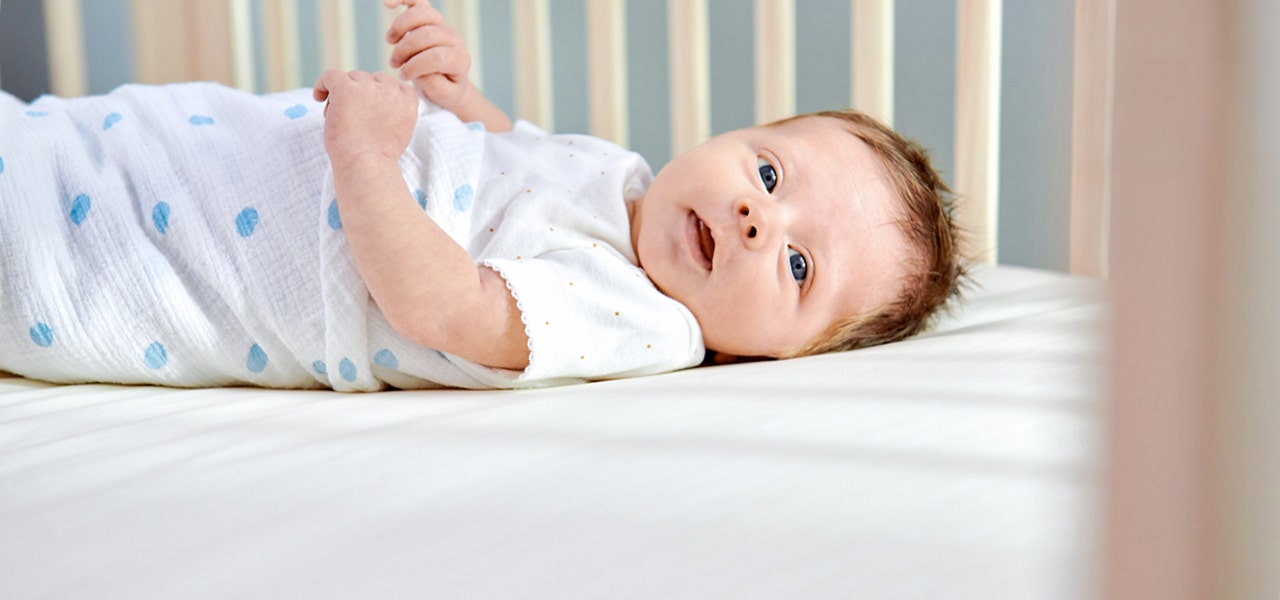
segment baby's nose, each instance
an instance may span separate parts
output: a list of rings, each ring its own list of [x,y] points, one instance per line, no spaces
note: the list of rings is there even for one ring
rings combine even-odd
[[[738,226],[744,246],[749,249],[758,249],[764,246],[767,237],[771,232],[767,217],[767,209],[762,203],[741,199],[735,203],[734,208],[738,216]]]

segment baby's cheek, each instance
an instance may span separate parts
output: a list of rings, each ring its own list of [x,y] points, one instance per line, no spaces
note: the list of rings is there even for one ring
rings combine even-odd
[[[706,345],[714,350],[742,356],[770,356],[781,353],[787,349],[785,332],[789,328],[787,316],[769,312],[751,299],[730,299],[701,311],[704,315],[698,315]]]

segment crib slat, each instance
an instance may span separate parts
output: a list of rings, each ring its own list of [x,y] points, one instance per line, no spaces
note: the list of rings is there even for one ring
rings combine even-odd
[[[1256,423],[1257,438],[1238,426],[1248,404],[1276,406],[1275,388],[1242,372],[1254,366],[1275,375],[1276,356],[1241,354],[1259,348],[1258,338],[1273,337],[1274,297],[1249,309],[1252,294],[1268,291],[1251,276],[1245,289],[1231,287],[1235,274],[1229,248],[1246,249],[1247,233],[1227,228],[1233,207],[1244,210],[1235,189],[1259,201],[1261,189],[1235,188],[1224,169],[1233,149],[1229,133],[1236,117],[1253,127],[1265,124],[1236,113],[1250,58],[1240,53],[1249,31],[1232,22],[1233,11],[1242,16],[1250,3],[1124,0],[1116,6],[1113,190],[1115,201],[1114,283],[1110,287],[1109,391],[1099,413],[1105,428],[1101,484],[1104,534],[1098,547],[1106,562],[1096,596],[1104,598],[1157,598],[1173,600],[1276,597],[1276,529],[1250,518],[1277,514],[1266,493],[1231,499],[1232,479],[1270,473],[1274,483],[1275,462],[1240,462],[1242,446],[1274,440],[1275,421]],[[1265,538],[1274,553],[1246,557],[1238,535],[1248,530]],[[1270,584],[1258,588],[1234,587],[1251,579],[1232,567],[1252,568]],[[1249,175],[1246,159],[1232,175]],[[1266,167],[1273,182],[1274,164]]]
[[[876,117],[891,126],[893,122],[894,80],[894,26],[895,0],[853,0],[852,13],[852,91],[853,107]]]
[[[132,0],[131,7],[135,64],[135,78],[138,82],[155,84],[187,79],[186,43],[187,3],[181,2],[163,1],[158,3],[153,0]]]
[[[1070,226],[1070,270],[1075,274],[1106,277],[1108,273],[1109,254],[1111,154],[1110,138],[1112,117],[1115,0],[1077,1],[1075,9],[1073,100],[1071,217]]]
[[[756,123],[765,123],[795,115],[796,80],[795,43],[795,0],[755,0],[755,83]]]
[[[131,6],[134,31],[135,79],[143,83],[160,83],[190,80],[215,81],[230,85],[235,83],[234,62],[232,54],[232,18],[228,2],[175,2],[171,0],[133,0]]]
[[[626,68],[627,61],[625,16],[626,10],[625,0],[588,0],[586,6],[590,131],[593,135],[627,147],[629,139],[627,115],[628,110]]]
[[[700,143],[709,137],[710,126],[709,105],[709,50],[706,0],[667,0],[672,128],[671,134],[673,154],[678,154]]]
[[[380,40],[379,48],[380,66],[381,70],[390,74],[397,75],[396,70],[392,69],[389,63],[390,57],[394,47],[385,41],[385,32],[389,30],[395,18],[400,14],[401,10],[389,10],[384,8],[379,11],[379,20],[380,26],[379,35],[383,36]]]
[[[473,0],[444,0],[439,4],[450,26],[455,29],[462,35],[471,58],[471,66],[469,72],[470,80],[479,88],[483,88],[482,49],[482,34],[478,10],[479,1]]]
[[[345,71],[356,69],[355,22],[355,8],[352,0],[322,0],[319,12],[323,68],[335,68]]]
[[[959,224],[969,233],[969,246],[966,250],[974,260],[987,263],[998,262],[997,234],[999,162],[999,126],[1002,30],[1002,0],[958,0],[956,125],[955,138],[955,190],[961,198],[958,213]]]
[[[263,0],[261,7],[261,15],[263,26],[263,42],[269,91],[281,91],[300,87],[300,58],[298,40],[298,16],[296,0]]]
[[[56,95],[66,97],[83,96],[87,91],[86,60],[83,46],[84,32],[80,0],[44,0],[46,37],[49,60],[51,91]]]
[[[190,2],[186,23],[188,44],[186,51],[189,72],[182,80],[216,81],[228,85],[235,85],[235,67],[233,51],[233,28],[231,8],[229,2]],[[171,2],[174,0],[151,0],[155,2]]]
[[[228,0],[231,22],[233,48],[234,82],[237,88],[247,91],[255,91],[255,71],[252,17],[249,0]]]
[[[518,52],[515,58],[516,100],[518,116],[536,124],[549,131],[554,129],[552,105],[549,9],[547,0],[512,0],[512,15],[515,26],[515,46]]]

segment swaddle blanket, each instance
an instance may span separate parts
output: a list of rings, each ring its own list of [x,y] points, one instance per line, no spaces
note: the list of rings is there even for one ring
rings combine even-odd
[[[0,368],[40,379],[206,386],[246,383],[275,387],[330,387],[341,390],[372,390],[387,382],[411,388],[436,383],[463,387],[481,385],[450,357],[398,340],[373,306],[344,245],[323,138],[322,105],[311,101],[309,89],[258,97],[214,84],[182,84],[158,87],[124,86],[105,96],[76,99],[43,97],[28,105],[0,92]],[[449,201],[475,184],[484,135],[441,110],[420,119],[411,150],[400,162],[407,181],[425,207],[428,197]],[[441,223],[451,234],[465,236],[466,222]],[[401,374],[400,363],[411,360],[421,372]]]

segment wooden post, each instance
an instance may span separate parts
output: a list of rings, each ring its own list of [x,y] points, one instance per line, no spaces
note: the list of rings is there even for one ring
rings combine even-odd
[[[1215,469],[1230,467],[1215,460],[1213,434],[1219,399],[1215,385],[1220,308],[1222,231],[1228,186],[1225,173],[1230,80],[1228,68],[1226,6],[1214,2],[1170,4],[1161,0],[1126,0],[1117,3],[1115,49],[1115,106],[1112,171],[1113,225],[1112,281],[1114,294],[1112,392],[1107,411],[1104,597],[1118,599],[1196,600],[1213,598],[1214,530],[1211,487]]]
[[[280,91],[297,88],[301,85],[299,48],[298,41],[298,17],[296,0],[263,0],[261,17],[263,21],[265,60],[269,92]]]
[[[669,55],[671,94],[671,123],[672,155],[677,155],[706,140],[710,134],[709,57],[707,10],[706,0],[667,0],[668,18]]]
[[[1000,132],[999,128],[1000,106],[1002,27],[1002,0],[959,0],[957,41],[958,45],[955,152],[955,190],[959,195],[958,222],[968,232],[970,245],[964,251],[979,262],[994,263],[998,261],[997,236]]]
[[[795,112],[796,85],[795,0],[755,0],[755,93],[756,123],[761,124],[792,116]]]
[[[1075,274],[1104,277],[1108,274],[1111,197],[1111,140],[1114,69],[1114,41],[1115,0],[1083,0],[1076,2],[1075,17],[1072,119],[1072,159],[1070,213],[1070,271]]]
[[[628,145],[629,131],[628,120],[626,31],[625,22],[626,0],[587,0],[586,6],[589,102],[591,134],[624,146]]]
[[[873,115],[892,127],[893,119],[894,85],[894,22],[895,0],[853,0],[852,22],[852,63],[853,67],[851,96],[854,108]]]
[[[83,42],[84,36],[82,11],[79,0],[44,0],[46,39],[49,57],[51,91],[56,95],[64,97],[84,96],[87,91],[86,61]]]
[[[549,131],[554,130],[552,101],[549,8],[546,0],[512,0],[512,14],[515,25],[515,45],[517,52],[515,59],[516,99],[518,116],[536,124]]]

